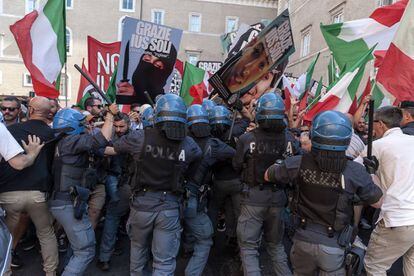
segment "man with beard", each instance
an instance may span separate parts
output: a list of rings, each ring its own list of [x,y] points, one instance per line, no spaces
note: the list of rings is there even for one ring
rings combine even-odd
[[[3,116],[4,122],[6,126],[9,126],[18,122],[19,122],[19,115],[21,111],[21,103],[19,99],[17,97],[11,96],[12,97],[7,97],[3,99],[0,109]]]
[[[99,255],[99,259],[97,266],[103,271],[108,271],[110,268],[109,262],[113,253],[117,239],[117,233],[121,218],[129,212],[129,200],[131,193],[130,187],[128,182],[130,174],[129,169],[130,160],[128,154],[122,154],[120,155],[112,156],[110,162],[110,168],[107,177],[106,193],[109,199],[107,203],[104,227],[102,233]],[[129,128],[130,120],[127,114],[121,113],[114,118],[113,126],[115,130],[115,136],[114,141],[129,133]]]
[[[244,187],[241,202],[241,212],[237,226],[237,235],[239,243],[244,275],[262,275],[259,263],[259,249],[262,235],[266,242],[266,248],[272,260],[273,268],[276,275],[292,275],[287,263],[287,258],[282,241],[284,230],[282,219],[282,212],[287,202],[285,191],[276,187],[276,183],[263,180],[265,170],[277,160],[283,160],[287,156],[298,153],[298,145],[294,138],[286,129],[287,125],[284,120],[285,114],[285,107],[282,98],[274,93],[268,93],[259,98],[256,110],[256,118],[257,128],[240,136],[237,144],[236,153],[233,159],[233,165],[236,171],[241,173]]]
[[[84,104],[85,110],[89,112],[93,117],[97,118],[101,116],[102,116],[103,106],[102,102],[99,98],[91,97],[87,99]]]
[[[157,95],[165,93],[164,88],[170,75],[174,67],[177,56],[177,51],[173,45],[171,45],[171,49],[169,54],[159,53],[155,51],[145,50],[132,76],[132,85],[128,82],[122,82],[118,84],[117,103],[146,103],[151,104],[143,92],[147,91],[152,99],[155,103]]]
[[[362,165],[347,159],[345,152],[352,136],[352,124],[345,114],[335,111],[325,111],[316,116],[312,122],[311,135],[312,148],[310,153],[299,156],[290,157],[269,167],[265,174],[264,179],[277,184],[280,188],[289,187],[293,188],[293,200],[291,204],[293,218],[297,225],[295,234],[293,238],[293,246],[291,250],[291,261],[295,275],[346,275],[344,264],[345,254],[345,247],[352,243],[352,223],[354,202],[358,200],[358,204],[374,204],[382,197],[381,189],[374,184],[370,176]]]

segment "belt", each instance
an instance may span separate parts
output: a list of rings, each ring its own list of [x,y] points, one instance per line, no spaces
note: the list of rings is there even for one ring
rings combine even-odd
[[[53,199],[56,200],[68,201],[72,201],[72,198],[70,194],[68,193],[70,192],[54,192],[52,196]]]
[[[329,237],[330,238],[338,237],[339,233],[337,232],[333,229],[331,231],[333,232],[329,233],[328,226],[323,225],[315,223],[310,222],[306,222],[305,226],[304,227],[300,226],[299,227],[305,230],[309,230],[317,233],[322,234]]]
[[[146,196],[159,199],[163,201],[179,201],[181,198],[181,196],[176,194],[169,191],[156,191],[140,190],[142,191],[134,192],[134,196]]]

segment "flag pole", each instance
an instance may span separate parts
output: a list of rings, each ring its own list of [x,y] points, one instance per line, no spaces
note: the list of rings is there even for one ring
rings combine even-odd
[[[68,81],[67,66],[67,62],[65,62],[64,70],[65,78],[65,88],[64,86],[65,92],[65,107],[68,107]],[[65,50],[66,52],[66,49]]]
[[[68,107],[68,83],[67,64],[67,47],[66,42],[67,44],[66,37],[66,1],[64,1],[63,6],[63,12],[64,30],[63,30],[65,35],[64,38],[65,45],[64,58],[65,63],[64,65],[65,83],[65,88],[64,86],[65,92],[65,107]]]

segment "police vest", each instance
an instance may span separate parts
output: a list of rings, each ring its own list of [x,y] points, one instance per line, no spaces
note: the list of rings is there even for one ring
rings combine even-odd
[[[256,129],[252,132],[254,136],[254,141],[250,142],[249,148],[244,165],[243,164],[242,181],[251,186],[255,186],[265,184],[264,175],[266,170],[279,159],[284,159],[284,154],[286,150],[286,137],[285,133],[274,135],[276,134],[267,133],[258,129]]]
[[[293,212],[304,224],[309,223],[313,223],[321,225],[338,232],[342,230],[347,225],[351,223],[353,211],[353,207],[349,200],[349,195],[344,191],[345,185],[343,175],[339,173],[322,172],[310,153],[307,153],[302,156],[302,160],[296,185],[297,188],[294,193],[293,204]]]
[[[88,165],[87,161],[85,166],[79,166],[67,164],[63,163],[61,155],[59,153],[59,146],[57,146],[53,165],[54,189],[55,192],[69,192],[71,186],[81,186],[87,188],[93,188],[92,186],[96,185],[97,179],[93,179],[87,175]],[[95,185],[90,185],[91,180]],[[86,153],[85,155],[85,159],[88,158]]]
[[[131,184],[131,188],[134,193],[145,189],[152,191],[162,191],[181,192],[183,181],[183,170],[185,158],[185,151],[181,148],[182,141],[178,141],[167,139],[159,129],[156,128],[144,129],[144,142],[141,154],[138,162],[137,163],[137,176],[133,177],[134,181]]]

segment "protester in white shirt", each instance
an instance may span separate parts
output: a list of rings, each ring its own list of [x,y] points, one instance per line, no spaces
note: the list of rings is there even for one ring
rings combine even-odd
[[[23,140],[24,151],[22,148],[13,137],[4,125],[0,122],[0,162],[3,159],[8,162],[15,169],[20,170],[32,165],[43,146],[40,143],[40,139],[35,136],[29,136],[28,139],[29,143],[27,145]],[[7,267],[10,260],[11,240],[11,235],[8,230],[4,221],[4,211],[0,206],[0,275],[3,275]],[[22,153],[26,150],[26,154]]]
[[[379,165],[375,174],[380,180],[378,184],[383,192],[382,204],[377,226],[373,232],[368,246],[365,261],[365,267],[368,275],[385,276],[387,271],[397,259],[403,256],[403,263],[404,275],[414,275],[414,137],[403,134],[399,126],[402,118],[402,113],[399,108],[388,106],[376,110],[374,117],[374,129],[375,137],[380,139],[373,141],[372,153],[378,159]],[[366,157],[366,149],[362,155]]]

